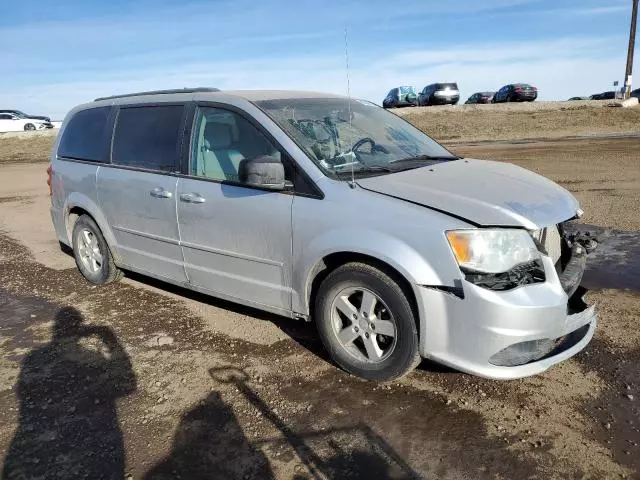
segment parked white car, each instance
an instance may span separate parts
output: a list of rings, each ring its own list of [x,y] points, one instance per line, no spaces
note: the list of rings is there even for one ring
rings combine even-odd
[[[0,132],[29,131],[45,129],[47,122],[40,120],[29,118],[22,118],[16,115],[7,113],[0,113]]]

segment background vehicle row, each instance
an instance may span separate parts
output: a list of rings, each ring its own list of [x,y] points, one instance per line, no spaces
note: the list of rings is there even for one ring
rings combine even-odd
[[[395,108],[411,106],[454,105],[459,102],[460,96],[458,85],[454,82],[447,83],[435,83],[425,86],[421,92],[416,95],[414,87],[408,86],[398,87],[391,89],[383,101],[383,108]],[[533,101],[537,99],[538,89],[528,84],[518,83],[505,85],[496,92],[476,92],[468,98],[465,104],[476,104]]]

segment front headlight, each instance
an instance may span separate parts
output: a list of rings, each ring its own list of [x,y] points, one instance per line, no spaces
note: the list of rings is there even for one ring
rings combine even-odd
[[[461,269],[471,271],[486,273],[501,273],[509,271],[518,265],[539,259],[540,255],[532,238],[526,230],[510,229],[479,229],[477,230],[459,230],[446,232],[448,242]]]

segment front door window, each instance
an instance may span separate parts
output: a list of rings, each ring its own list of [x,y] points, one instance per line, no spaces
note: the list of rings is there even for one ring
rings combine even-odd
[[[199,109],[196,122],[190,168],[190,175],[221,181],[240,182],[238,174],[240,163],[245,160],[266,156],[273,157],[282,161],[280,152],[262,132],[244,117],[232,111],[211,107],[204,107]],[[291,172],[287,172],[287,180],[292,180]]]

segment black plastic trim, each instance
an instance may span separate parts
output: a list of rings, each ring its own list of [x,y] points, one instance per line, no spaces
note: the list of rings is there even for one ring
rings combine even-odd
[[[422,287],[431,289],[441,291],[445,293],[450,294],[461,299],[465,299],[464,291],[461,280],[455,280],[456,286],[440,286],[426,285],[422,285]]]
[[[563,270],[559,275],[559,279],[562,287],[570,298],[580,285],[586,266],[587,253],[584,247],[575,243],[571,249],[571,256]]]
[[[543,263],[540,259],[529,262],[520,264],[515,266],[508,271],[500,273],[483,273],[461,268],[462,273],[465,275],[465,280],[479,287],[494,291],[505,291],[512,290],[519,287],[538,283],[542,283],[546,281],[546,276]]]

